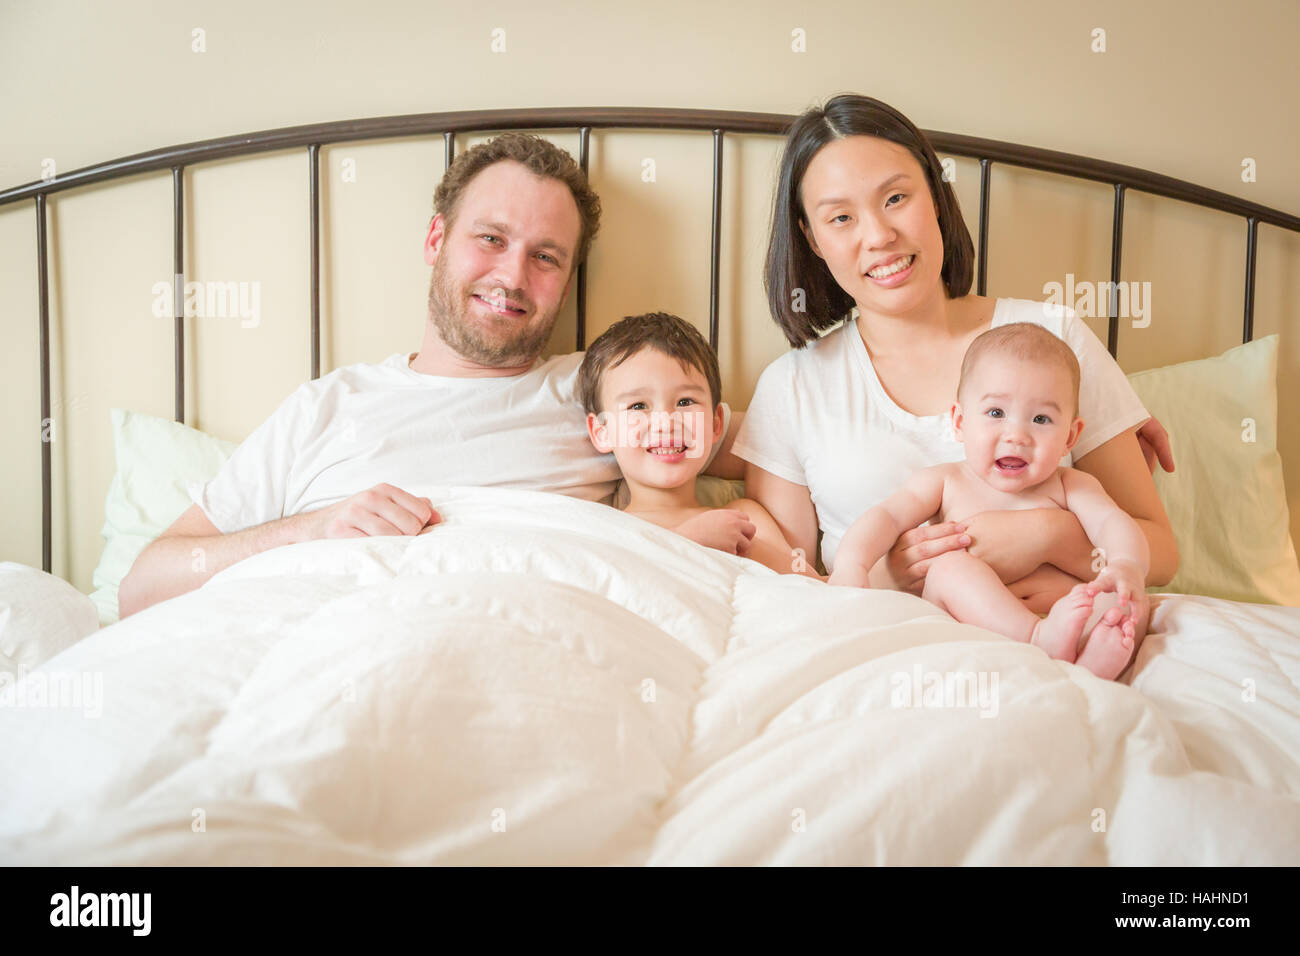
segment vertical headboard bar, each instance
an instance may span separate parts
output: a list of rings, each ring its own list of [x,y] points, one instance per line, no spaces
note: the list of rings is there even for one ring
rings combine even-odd
[[[585,351],[586,327],[586,261],[579,264],[577,272],[577,286],[575,351]],[[589,138],[592,127],[584,126],[579,129],[579,165],[586,175],[589,169]]]
[[[981,296],[985,295],[987,286],[988,238],[989,216],[990,171],[991,162],[988,158],[980,158],[981,172],[978,261],[977,278],[977,294]]]
[[[1248,343],[1253,340],[1253,315],[1255,280],[1256,246],[1258,219],[1254,217],[1247,217],[1247,253],[1245,287],[1245,298],[1243,328],[1243,344]]]
[[[723,129],[716,128],[712,130],[713,138],[713,177],[711,246],[709,342],[716,353],[719,337],[720,234],[722,174],[723,150]]]
[[[308,148],[310,208],[310,357],[311,379],[320,378],[320,203],[319,180],[319,144],[310,144]]]
[[[174,416],[176,421],[183,424],[185,419],[184,364],[184,214],[183,166],[177,165],[172,167],[173,182],[173,285],[174,351]]]
[[[453,162],[455,157],[455,133],[452,131],[447,131],[443,133],[444,138],[445,168],[449,169]]]
[[[50,368],[48,270],[46,222],[47,214],[45,193],[37,193],[36,201],[39,322],[40,400],[41,428],[42,522],[42,567],[45,572],[52,573],[52,503],[51,432]]]
[[[1113,221],[1110,285],[1108,308],[1108,350],[1112,357],[1117,357],[1119,321],[1118,310],[1118,287],[1121,265],[1125,191],[1126,187],[1121,183],[1116,183],[1114,187],[1115,193]]]

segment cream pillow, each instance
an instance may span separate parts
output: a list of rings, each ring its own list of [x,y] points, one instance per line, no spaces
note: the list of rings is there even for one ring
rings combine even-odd
[[[67,582],[43,571],[13,562],[0,562],[0,675],[8,675],[0,684],[0,690],[99,628],[95,607],[87,597]]]
[[[91,579],[96,589],[90,596],[98,611],[101,625],[118,621],[117,588],[142,550],[192,504],[186,489],[187,482],[208,480],[215,475],[238,446],[171,420],[113,408],[110,413],[117,468],[105,501],[104,551]]]
[[[1169,430],[1177,467],[1172,475],[1156,468],[1156,486],[1171,521],[1180,552],[1180,567],[1173,581],[1158,591],[1199,594],[1247,602],[1300,605],[1300,568],[1291,536],[1281,459],[1277,451],[1276,377],[1278,338],[1275,334],[1232,349],[1219,356],[1131,374],[1128,378],[1148,411]]]

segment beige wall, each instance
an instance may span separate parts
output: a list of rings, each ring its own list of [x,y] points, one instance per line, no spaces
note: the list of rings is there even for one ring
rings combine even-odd
[[[48,156],[61,171],[155,147],[261,129],[336,119],[475,108],[638,105],[795,112],[840,90],[867,92],[900,107],[920,126],[1046,147],[1143,167],[1300,214],[1300,6],[1286,0],[1245,2],[1230,9],[1206,2],[870,2],[701,4],[345,2],[180,4],[87,2],[0,5],[0,186],[33,181]],[[170,320],[151,316],[152,285],[171,274],[170,176],[151,175],[50,200],[55,378],[55,569],[86,590],[102,544],[103,498],[113,467],[107,409],[119,405],[169,417],[172,405]],[[242,439],[308,373],[306,157],[298,150],[188,172],[187,277],[261,283],[261,324],[243,329],[237,319],[189,320],[188,422],[227,438]],[[443,157],[440,138],[324,149],[324,366],[375,360],[419,344],[428,276],[420,247]],[[608,212],[591,263],[590,334],[628,312],[666,308],[707,323],[710,142],[708,134],[596,133],[591,170]],[[1168,201],[1129,196],[1124,278],[1152,282],[1153,325],[1121,334],[1121,362],[1129,371],[1216,353],[1238,342],[1244,256],[1240,221]],[[0,208],[0,367],[5,383],[1,428],[0,559],[40,563],[39,469],[34,218],[31,202]],[[1108,277],[1110,188],[997,168],[993,180],[990,293],[1040,298],[1046,281]],[[785,348],[767,317],[759,280],[778,141],[758,137],[728,141],[724,213],[721,350],[728,400],[743,407],[762,367]],[[1295,528],[1300,522],[1300,237],[1264,227],[1260,235],[1257,332],[1282,332],[1280,434]],[[956,184],[971,223],[976,222],[977,166],[961,161]],[[557,349],[572,340],[572,307],[557,327]],[[1242,157],[1258,161],[1258,182],[1241,182]],[[1107,30],[1107,52],[1089,51],[1094,27]],[[657,182],[641,182],[641,160],[656,160]],[[506,53],[489,51],[495,27],[505,29]],[[807,53],[790,50],[795,28],[806,30]],[[355,160],[357,182],[341,181],[342,160]],[[205,30],[206,53],[190,49],[195,27]],[[555,139],[576,150],[576,135]]]

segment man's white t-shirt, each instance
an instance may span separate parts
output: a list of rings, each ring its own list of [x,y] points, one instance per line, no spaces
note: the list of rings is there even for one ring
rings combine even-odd
[[[608,503],[621,476],[614,454],[598,454],[586,434],[585,415],[575,389],[583,352],[538,360],[529,371],[514,376],[465,378],[428,375],[409,368],[410,354],[398,353],[378,364],[353,364],[301,385],[237,449],[218,475],[204,485],[191,487],[191,496],[221,533],[230,533],[277,519],[326,507],[383,482],[420,497],[431,497],[433,489],[456,485],[540,490]]]
[[[829,572],[843,535],[859,516],[894,493],[914,470],[965,458],[964,446],[953,437],[949,415],[916,416],[900,408],[881,386],[854,320],[815,342],[782,355],[763,372],[732,449],[733,453],[778,477],[809,488],[823,534],[822,559]],[[997,299],[991,327],[1017,322],[1038,323],[1069,344],[1079,361],[1081,374],[1079,402],[1084,428],[1076,447],[1060,463],[1066,467],[1123,431],[1141,425],[1149,416],[1124,374],[1091,330],[1069,308],[1028,300]]]

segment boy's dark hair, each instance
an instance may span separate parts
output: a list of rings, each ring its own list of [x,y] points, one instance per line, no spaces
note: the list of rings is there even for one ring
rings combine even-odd
[[[944,180],[942,167],[928,138],[898,110],[878,100],[858,94],[840,94],[820,108],[811,108],[798,117],[788,132],[776,188],[770,238],[763,276],[771,314],[793,347],[802,347],[845,318],[856,302],[835,280],[824,261],[814,253],[799,225],[807,223],[801,195],[802,180],[814,157],[830,142],[850,136],[863,135],[891,141],[906,148],[920,164],[937,211],[938,224],[943,240],[942,282],[948,299],[960,298],[970,292],[974,271],[974,246],[951,183]],[[803,290],[802,310],[796,310],[792,300],[796,289]]]
[[[503,133],[458,155],[446,171],[434,194],[434,209],[445,216],[449,228],[455,221],[461,194],[476,175],[484,169],[498,162],[509,160],[520,163],[536,176],[557,180],[569,188],[580,215],[581,225],[578,245],[571,266],[571,273],[587,258],[592,242],[599,228],[601,206],[599,198],[589,184],[587,175],[567,151],[536,135],[511,131]]]
[[[660,311],[622,318],[599,336],[587,349],[579,371],[578,392],[585,411],[590,414],[600,413],[600,388],[604,373],[646,348],[652,348],[679,361],[684,369],[696,369],[707,379],[713,411],[721,401],[721,386],[718,360],[713,349],[697,328],[677,316]]]

